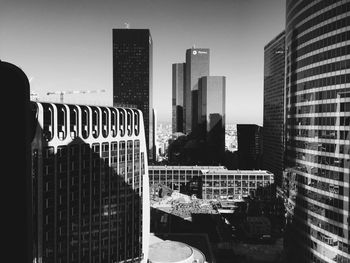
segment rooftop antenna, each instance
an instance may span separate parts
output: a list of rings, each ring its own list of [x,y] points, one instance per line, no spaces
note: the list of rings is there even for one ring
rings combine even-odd
[[[130,24],[127,22],[124,23],[126,29],[129,29],[130,28]]]
[[[195,49],[195,44],[193,44],[192,48]]]

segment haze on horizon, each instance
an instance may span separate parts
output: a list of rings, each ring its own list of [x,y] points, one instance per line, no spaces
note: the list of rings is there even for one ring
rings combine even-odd
[[[112,28],[125,28],[125,23],[129,23],[131,28],[149,28],[153,39],[153,99],[159,122],[171,121],[171,115],[172,63],[184,62],[186,49],[196,46],[210,49],[210,75],[226,76],[226,123],[253,123],[262,125],[263,111],[263,66],[264,46],[284,29],[285,0],[277,0],[162,0],[95,1],[89,0],[68,1],[22,0],[17,1],[3,0],[0,11],[0,59],[20,66],[31,80],[31,91],[38,93],[39,100],[59,102],[59,95],[45,95],[48,91],[105,89],[106,93],[90,94],[67,94],[64,98],[65,103],[112,105]]]

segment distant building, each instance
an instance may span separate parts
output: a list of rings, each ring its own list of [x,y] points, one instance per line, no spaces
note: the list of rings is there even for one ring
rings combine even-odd
[[[256,197],[266,198],[269,199],[271,195],[272,186],[274,182],[274,175],[268,171],[258,170],[228,170],[222,166],[149,166],[149,181],[150,185],[157,184],[161,184],[165,185],[171,189],[190,195],[195,194],[197,197],[205,199],[231,200],[238,199],[252,195]]]
[[[200,77],[205,76],[209,76],[209,68],[210,50],[207,48],[193,48],[186,50],[186,58],[185,91],[184,95],[185,97],[185,102],[184,106],[185,110],[185,122],[184,133],[188,134],[194,130],[197,126],[198,122],[198,82]]]
[[[33,109],[37,114],[37,126],[31,146],[32,160],[34,237],[33,244],[34,258],[39,262],[123,262],[129,260],[147,262],[150,217],[149,206],[149,189],[147,155],[142,112],[136,109],[32,102]]]
[[[113,105],[134,105],[143,112],[145,127],[146,143],[148,151],[148,156],[149,160],[153,160],[154,149],[153,118],[153,45],[151,35],[149,29],[113,29]]]
[[[204,141],[207,163],[211,162],[214,164],[222,163],[224,158],[225,146],[225,108],[226,86],[226,78],[223,76],[204,76],[199,79],[198,90],[198,114],[199,136],[202,136]]]
[[[285,55],[285,32],[283,31],[267,44],[264,48],[264,99],[263,122],[263,168],[272,172],[275,176],[276,185],[281,186],[284,164],[284,124],[285,118],[284,101],[285,87],[284,89]]]
[[[152,134],[153,138],[152,139],[153,143],[153,147],[151,148],[153,159],[149,160],[150,163],[153,163],[158,160],[159,154],[158,156],[157,147],[158,147],[157,143],[157,139],[159,135],[158,132],[158,120],[156,108],[155,110],[153,107],[152,112],[152,117],[153,121],[152,123],[153,127],[152,128],[153,132]]]
[[[262,169],[262,127],[254,124],[237,124],[238,149],[238,155],[239,169]]]
[[[184,98],[185,86],[185,69],[186,63],[177,63],[172,65],[172,133],[180,132],[183,133],[184,131],[185,120],[184,117],[184,102],[185,96]]]

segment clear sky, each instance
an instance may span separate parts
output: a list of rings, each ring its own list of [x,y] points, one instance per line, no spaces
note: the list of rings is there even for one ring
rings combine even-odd
[[[31,80],[31,91],[36,92],[41,100],[59,101],[59,95],[45,95],[49,91],[80,90],[95,90],[106,89],[105,93],[85,94],[68,94],[63,98],[66,103],[112,105],[112,28],[124,28],[124,23],[129,23],[131,28],[149,28],[153,39],[153,74],[154,104],[158,117],[158,121],[171,121],[171,67],[172,63],[185,62],[185,50],[194,45],[199,48],[209,48],[211,53],[210,62],[210,75],[226,76],[226,123],[253,123],[262,125],[263,115],[263,51],[266,44],[284,29],[285,21],[285,0],[109,0],[98,1],[88,0],[2,0],[0,6],[0,59],[18,65]]]

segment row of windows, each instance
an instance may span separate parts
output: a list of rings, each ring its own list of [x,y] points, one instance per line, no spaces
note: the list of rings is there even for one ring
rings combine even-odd
[[[287,137],[297,137],[295,136],[309,138],[332,139],[338,139],[338,135],[340,140],[350,140],[350,131],[348,130],[339,131],[331,130],[323,130],[303,129],[288,129],[287,133]]]
[[[110,133],[112,137],[116,137],[118,133],[123,137],[126,133],[129,137],[133,134],[138,135],[140,131],[140,115],[139,110],[110,108],[104,107],[55,104],[47,103],[41,103],[43,110],[43,133],[46,140],[48,141],[52,140],[55,134],[60,140],[66,139],[69,133],[70,137],[73,139],[80,135],[86,140],[90,135],[90,131],[93,138],[97,138],[101,135],[106,139]],[[37,103],[32,104],[37,108]],[[57,115],[57,119],[55,119],[55,112]],[[68,124],[68,114],[70,119]]]
[[[290,70],[294,72],[297,69],[326,60],[337,58],[342,56],[349,55],[350,53],[350,45],[346,45],[346,46],[337,47],[332,49],[321,52],[318,52],[318,53],[299,60],[297,61],[292,59],[292,63],[288,66],[288,73]]]
[[[312,142],[296,140],[291,140],[293,141],[288,141],[288,145],[292,147],[316,151],[333,153],[350,154],[350,145],[348,144],[346,145],[340,144],[316,142]]]
[[[237,180],[235,181],[242,180],[261,180],[270,181],[272,178],[268,175],[217,175],[205,174],[207,175],[197,174],[201,177],[202,177],[203,181],[216,181]],[[158,179],[158,178],[170,180],[190,180],[196,175],[188,174],[180,174],[176,173],[172,174],[162,174],[152,172],[152,170],[149,170],[149,177],[151,178],[153,177]]]
[[[310,223],[328,232],[332,233],[341,237],[344,237],[344,229],[333,224],[332,224],[328,221],[321,220],[321,219],[310,214],[308,213],[307,215],[305,212],[301,211],[297,214],[303,214],[303,217],[307,219]],[[305,226],[307,225],[301,224]],[[308,228],[310,228],[309,226]]]
[[[202,173],[200,170],[168,170],[170,171],[164,170],[155,170],[149,169],[149,174],[157,174],[166,175],[172,174],[176,175],[178,174],[191,176],[192,175],[198,175]]]
[[[337,89],[327,90],[315,92],[306,93],[298,95],[291,95],[289,99],[291,104],[293,104],[303,102],[308,102],[320,100],[331,99],[335,99],[339,96],[341,98],[349,98],[350,96],[350,89],[346,88],[340,88],[342,89]]]
[[[297,1],[291,0],[287,6],[287,31],[291,31],[289,30],[295,25],[299,23],[313,14],[337,2],[339,2],[342,0],[324,0],[320,1],[302,12],[302,13],[297,16],[295,15],[308,5],[312,3],[313,2],[307,1]],[[293,7],[293,11],[289,12]],[[293,20],[293,23],[289,23],[292,22]]]
[[[309,234],[323,243],[333,247],[336,247],[339,243],[340,242],[336,239],[332,238],[332,237],[314,229],[298,220],[296,220],[294,224],[301,230],[303,230],[304,233],[308,233]],[[316,226],[320,227],[322,220],[318,220],[312,216],[308,217],[310,216],[302,215],[305,217],[309,218],[310,223],[311,222],[317,222]],[[312,241],[312,247],[316,249],[317,251],[318,245],[316,242]],[[340,229],[339,233],[342,234],[342,232]],[[300,212],[301,215],[304,212]]]
[[[315,67],[296,73],[293,72],[290,79],[293,83],[298,80],[313,76],[327,73],[331,72],[335,72],[341,70],[345,70],[350,68],[350,60],[344,60],[342,61],[338,61],[333,63],[329,63],[319,66]],[[350,35],[350,30],[349,32],[349,37]],[[350,41],[350,36],[349,39]]]
[[[340,108],[337,107],[337,103],[325,103],[313,105],[301,106],[293,106],[288,109],[288,114],[304,114],[315,113],[334,112],[350,112],[350,102],[343,102],[345,103],[340,103]],[[349,94],[350,96],[350,91]]]
[[[295,199],[299,199],[301,194],[302,195],[311,199],[317,201],[326,205],[328,205],[341,210],[348,206],[349,205],[348,201],[344,201],[340,199],[333,197],[324,195],[311,190],[309,190],[305,188],[300,185],[296,184],[292,185],[290,189],[296,191],[298,194],[295,195]],[[297,202],[300,203],[300,201],[295,201]]]
[[[291,59],[294,60],[301,55],[294,49],[296,48],[300,45],[306,42],[316,38],[320,36],[344,27],[348,26],[350,23],[350,16],[345,17],[337,20],[333,22],[327,24],[323,26],[317,28],[297,38],[297,34],[299,34],[302,32],[297,29],[292,30],[292,35],[288,37],[288,42],[291,46]],[[315,25],[309,22],[306,22],[308,28],[310,28]],[[291,43],[290,44],[289,40],[289,37],[293,38]]]
[[[297,170],[304,173],[308,173],[312,175],[317,176],[328,179],[336,180],[337,181],[344,182],[344,173],[327,169],[320,168],[314,167],[310,167],[312,168],[308,169],[308,166],[301,164],[297,164],[295,159],[291,160],[293,161],[289,160],[288,161],[287,165],[290,167],[293,167],[293,169]],[[348,176],[349,175],[345,174],[345,179],[347,175]]]
[[[335,221],[341,223],[343,223],[343,215],[334,211],[331,210],[324,207],[319,206],[311,203],[299,197],[296,198],[296,203],[300,206],[307,210],[317,214]],[[308,193],[309,191],[305,190],[305,196],[310,197],[310,196],[314,196],[314,194]]]
[[[288,158],[293,159],[295,159],[309,162],[317,164],[329,165],[342,168],[345,167],[344,164],[349,162],[349,158],[342,159],[344,158],[339,158],[326,156],[322,156],[305,153],[299,152],[297,150],[288,150],[287,153]]]
[[[345,116],[347,117],[310,117],[292,118],[288,118],[287,121],[287,125],[300,125],[329,126],[336,126],[334,125],[341,126],[346,126],[350,125],[350,116]]]
[[[102,150],[102,154],[108,152],[111,148],[111,155],[115,154],[118,149],[118,142],[106,143],[99,144],[101,143],[92,143],[91,148],[89,144],[80,144],[65,146],[58,146],[57,149],[56,156],[60,159],[65,158],[68,156],[73,157],[79,155],[79,149],[82,156],[88,156],[92,154],[96,157],[98,157],[100,153],[100,150]],[[50,159],[54,157],[54,147],[45,147],[43,151],[43,155],[44,159]],[[132,142],[134,142],[135,153],[140,150],[140,143],[139,139],[134,141],[128,141],[132,148]],[[125,142],[120,140],[120,150],[125,152]],[[74,158],[75,161],[79,159]]]
[[[296,29],[298,33],[299,34],[311,28],[316,25],[318,25],[325,21],[331,19],[329,18],[334,18],[343,14],[349,11],[350,11],[350,3],[347,3],[333,8],[309,20],[301,25]],[[343,25],[344,22],[337,22],[340,20],[336,21],[335,20],[335,25],[329,26],[324,26],[318,29],[312,31],[299,38],[300,39],[303,39],[303,37],[311,33],[316,31],[318,33],[315,35],[319,36],[323,34],[340,28],[347,25]],[[292,46],[296,41],[300,45],[301,43],[296,39],[292,39]],[[331,23],[327,25],[330,25],[334,23]],[[311,37],[312,40],[315,37]],[[309,39],[309,36],[308,38],[305,39]]]
[[[298,54],[295,56],[299,57],[304,56],[304,55],[312,52],[313,51],[319,50],[332,45],[350,40],[350,31],[346,31],[344,32],[338,33],[334,35],[320,39],[320,40],[313,42],[295,51]]]
[[[300,174],[297,174],[296,180],[300,183],[320,190],[335,194],[343,195],[344,193],[344,187],[342,186],[336,185],[332,183],[321,181],[322,180],[310,179],[310,178]],[[327,204],[341,209],[347,206],[349,202],[345,202],[345,206],[343,200],[332,197],[326,196],[324,196],[320,194],[320,198],[323,198]],[[346,186],[345,191],[345,192],[349,190]]]
[[[308,90],[310,89],[328,86],[339,85],[347,83],[350,83],[350,74],[340,74],[332,76],[320,78],[304,82],[297,84],[292,84],[290,87],[290,92],[293,93],[300,91]]]
[[[340,223],[344,223],[344,215],[328,209],[310,203],[303,199],[297,196],[296,201],[297,207],[303,207],[305,210],[314,212],[314,213],[334,221]],[[309,190],[307,190],[301,187],[297,187],[300,194],[317,201],[321,203],[325,203],[327,201],[323,195],[321,195]]]

